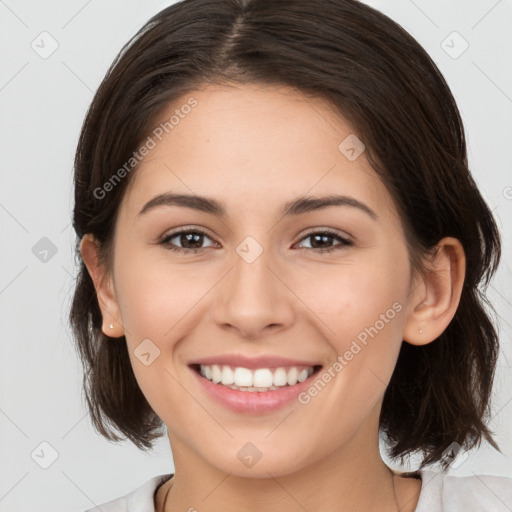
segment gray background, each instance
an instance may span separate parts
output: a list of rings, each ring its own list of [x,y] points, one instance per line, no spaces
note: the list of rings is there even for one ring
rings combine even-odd
[[[3,55],[0,70],[0,220],[1,224],[0,277],[1,352],[0,367],[0,511],[78,512],[129,492],[154,475],[173,472],[172,457],[165,437],[153,453],[145,454],[128,443],[110,444],[93,431],[81,397],[81,370],[71,342],[67,318],[76,270],[73,254],[74,235],[69,221],[72,204],[72,159],[84,114],[107,68],[123,44],[152,15],[171,2],[55,0],[44,2],[13,0],[0,0],[0,41]],[[424,46],[446,77],[460,108],[467,132],[471,169],[502,230],[504,247],[503,263],[488,292],[498,311],[502,347],[495,389],[494,412],[491,424],[504,456],[483,445],[452,471],[457,474],[483,473],[512,475],[512,295],[511,290],[512,170],[512,0],[414,0],[379,0],[368,2],[396,20]],[[52,45],[59,47],[49,56]]]

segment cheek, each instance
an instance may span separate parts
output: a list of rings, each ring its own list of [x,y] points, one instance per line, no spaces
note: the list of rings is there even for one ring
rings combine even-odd
[[[301,296],[313,312],[330,328],[326,332],[334,344],[343,349],[347,341],[354,338],[367,327],[377,324],[379,330],[390,332],[392,324],[394,332],[400,331],[401,319],[400,310],[404,309],[407,286],[407,280],[403,273],[393,268],[400,265],[361,264],[355,263],[348,265],[330,266],[312,276],[311,282],[303,278]]]
[[[194,308],[212,285],[188,272],[172,269],[163,262],[147,264],[139,258],[134,258],[130,261],[126,260],[119,267],[119,301],[131,364],[140,389],[155,412],[165,421],[170,410],[178,417],[187,417],[186,401],[177,399],[183,396],[183,391],[179,383],[180,377],[176,372],[176,362],[173,358],[178,357],[176,348],[182,339],[193,329]]]
[[[354,260],[343,265],[326,267],[315,282],[327,284],[314,288],[310,287],[306,302],[320,319],[318,323],[332,349],[332,364],[338,359],[338,365],[331,370],[335,392],[328,398],[334,401],[332,406],[348,399],[354,407],[364,409],[363,404],[371,408],[384,391],[394,369],[402,341],[406,295],[408,289],[407,254],[389,251],[392,256],[387,257],[385,252],[366,260]]]
[[[141,256],[124,261],[118,268],[119,276],[119,302],[123,319],[123,323],[133,340],[149,338],[161,343],[169,339],[176,339],[176,333],[186,321],[187,316],[206,294],[212,285],[212,280],[205,276],[200,276],[198,269],[188,268],[170,265],[161,259],[146,260]]]
[[[164,417],[170,403],[174,403],[172,410],[178,410],[181,406],[176,400],[183,392],[178,383],[179,377],[176,373],[176,368],[181,366],[182,351],[178,349],[180,342],[197,327],[199,313],[204,304],[203,300],[218,280],[218,276],[213,272],[200,272],[199,268],[171,266],[166,261],[159,258],[147,261],[141,256],[123,259],[116,269],[119,283],[117,289],[120,308],[132,367],[136,378],[143,393],[157,414]],[[187,410],[183,410],[184,418]]]
[[[339,442],[351,432],[357,430],[381,399],[395,367],[402,340],[401,335],[404,319],[406,282],[402,276],[375,266],[360,268],[355,266],[331,276],[328,296],[320,293],[310,299],[322,313],[321,320],[330,327],[325,338],[333,350],[331,364],[323,369],[319,377],[326,384],[314,382],[301,403],[310,403],[313,418],[324,424],[332,423],[333,414],[343,416],[344,428],[334,429],[323,439],[327,444]],[[352,411],[347,417],[346,411]]]

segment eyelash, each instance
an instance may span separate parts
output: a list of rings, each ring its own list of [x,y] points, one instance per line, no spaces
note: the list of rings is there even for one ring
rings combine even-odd
[[[205,249],[205,247],[192,249],[187,249],[178,247],[170,243],[170,240],[181,234],[198,234],[206,237],[211,238],[207,233],[200,229],[196,228],[182,228],[163,237],[159,243],[169,250],[182,253],[196,253]],[[327,228],[322,230],[311,231],[305,234],[300,240],[301,241],[314,235],[320,234],[325,235],[326,234],[338,239],[341,243],[338,244],[326,249],[304,248],[307,251],[324,254],[350,246],[354,245],[352,241],[342,237],[337,233]]]

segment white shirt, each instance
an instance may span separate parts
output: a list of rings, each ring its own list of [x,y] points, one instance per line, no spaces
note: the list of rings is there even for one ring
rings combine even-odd
[[[512,512],[512,478],[501,476],[482,475],[458,476],[452,474],[427,470],[420,470],[422,482],[420,495],[415,512]],[[154,477],[130,493],[84,512],[155,512],[154,503],[154,494],[157,488],[171,477],[171,473]]]

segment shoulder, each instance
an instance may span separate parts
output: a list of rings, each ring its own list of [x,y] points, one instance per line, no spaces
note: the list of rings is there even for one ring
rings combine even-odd
[[[495,512],[510,512],[512,508],[512,478],[508,477],[483,474],[474,474],[470,476],[461,476],[446,472],[436,472],[428,470],[421,470],[420,474],[422,481],[420,497],[415,512],[430,512],[434,510],[441,512],[477,512],[491,510]]]
[[[165,474],[156,476],[148,480],[140,486],[128,494],[94,507],[84,512],[154,512],[154,494],[157,488],[166,481],[171,478],[172,474]]]

